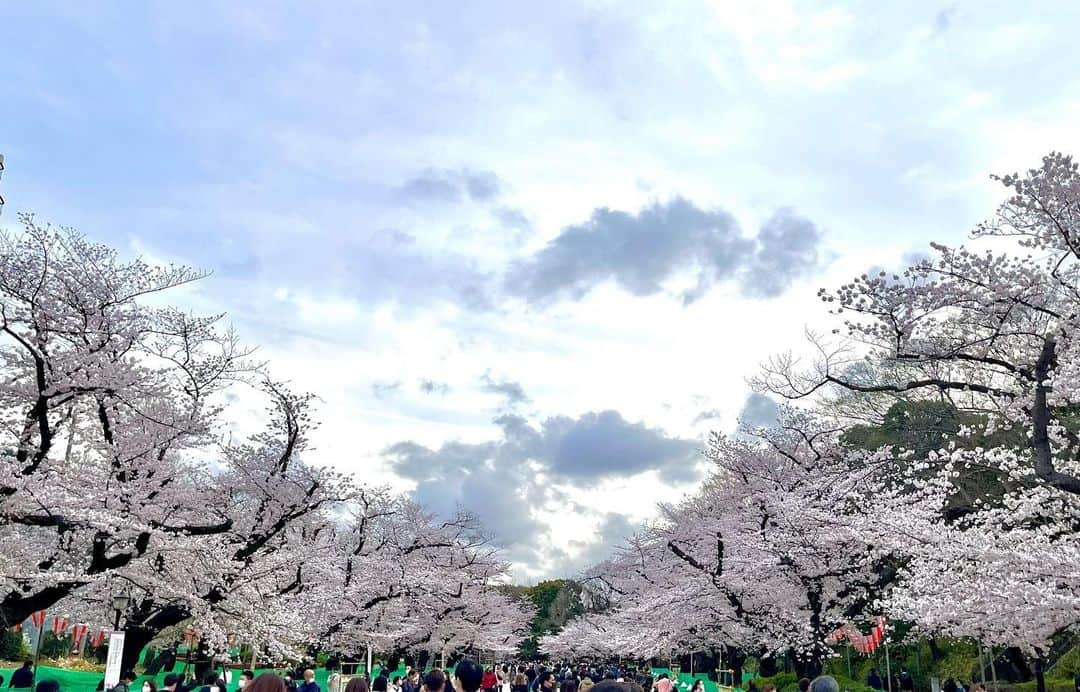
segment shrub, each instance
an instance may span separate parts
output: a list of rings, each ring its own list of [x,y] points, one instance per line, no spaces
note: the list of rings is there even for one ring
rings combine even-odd
[[[0,659],[8,661],[22,661],[30,656],[21,632],[15,632],[4,630],[0,639]]]

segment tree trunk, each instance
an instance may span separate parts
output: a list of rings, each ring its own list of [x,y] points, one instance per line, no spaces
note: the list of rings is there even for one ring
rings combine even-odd
[[[145,608],[152,613],[149,617],[141,618],[135,617],[130,619],[136,622],[141,620],[141,624],[134,624],[130,622],[124,627],[125,635],[125,641],[122,659],[122,667],[126,670],[133,670],[138,660],[139,654],[146,645],[165,629],[179,624],[189,617],[187,610],[176,605],[164,607],[154,612],[149,607]]]
[[[739,650],[733,647],[727,646],[725,649],[724,660],[727,667],[732,670],[731,681],[733,687],[742,687],[743,666],[745,659],[745,655]]]
[[[1034,662],[1036,686],[1036,692],[1046,692],[1046,688],[1044,676],[1045,664],[1045,659],[1040,655]]]

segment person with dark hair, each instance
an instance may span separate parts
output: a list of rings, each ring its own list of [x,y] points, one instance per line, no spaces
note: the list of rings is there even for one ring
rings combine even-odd
[[[245,689],[254,680],[255,676],[253,670],[243,670],[240,674],[237,685],[239,690]]]
[[[476,663],[471,660],[466,658],[459,662],[455,669],[455,677],[459,683],[454,687],[461,692],[478,692],[487,677],[483,669]],[[494,678],[493,672],[490,677]]]
[[[442,692],[446,684],[446,678],[443,672],[437,669],[433,669],[426,674],[423,679],[423,685],[422,690],[425,692]]]
[[[799,680],[798,683],[799,692],[808,692],[811,682],[809,678],[804,677]]]
[[[420,686],[420,672],[415,668],[410,668],[402,685],[402,692],[419,692]]]
[[[390,692],[402,692],[402,676],[396,676],[391,679],[390,686]]]
[[[182,675],[170,673],[163,678],[163,692],[183,692],[183,687],[182,685],[183,679]]]
[[[699,678],[695,681],[693,686],[690,692],[705,692],[705,688],[703,680]]]
[[[117,685],[116,685],[111,688],[111,692],[130,692],[130,686],[137,676],[132,670],[125,670],[120,675],[120,679]]]
[[[271,672],[265,672],[255,678],[249,683],[245,685],[244,689],[248,692],[286,692],[286,686],[282,678]]]
[[[156,681],[151,678],[148,678],[143,681],[141,688],[141,692],[158,692]]]
[[[286,688],[286,692],[296,692],[297,688],[297,684],[294,675],[292,671],[286,671],[283,676],[283,683]]]
[[[60,686],[58,681],[50,679],[39,681],[36,687],[36,692],[60,692]]]
[[[881,690],[885,688],[882,680],[876,669],[877,668],[871,668],[867,678],[867,686],[874,690]]]
[[[515,676],[511,684],[511,692],[528,692],[528,682],[524,672],[518,672]]]
[[[14,688],[31,688],[34,684],[34,678],[33,661],[25,661],[22,667],[14,671],[10,680],[9,687]]]
[[[487,670],[482,672],[481,688],[486,692],[496,692],[496,688],[498,687],[498,677],[493,668],[488,668]]]
[[[544,671],[538,675],[536,687],[537,692],[554,692],[555,688],[555,677],[552,671]]]
[[[572,675],[566,677],[562,683],[560,687],[560,692],[578,692],[578,684],[576,679]]]
[[[672,692],[672,682],[667,673],[662,673],[654,685],[654,690],[657,692]]]
[[[388,688],[389,682],[383,671],[380,671],[379,675],[373,680],[371,688],[373,692],[388,692]]]
[[[369,692],[369,687],[367,681],[362,677],[354,677],[350,679],[345,688],[345,692]]]
[[[635,682],[621,682],[611,679],[605,679],[591,687],[591,692],[643,692],[642,687]]]

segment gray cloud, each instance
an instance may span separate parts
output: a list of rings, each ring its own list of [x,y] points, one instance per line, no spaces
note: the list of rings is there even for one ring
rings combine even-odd
[[[448,393],[450,389],[449,385],[445,383],[426,378],[421,378],[418,383],[418,387],[420,391],[426,394],[438,394],[440,395]]]
[[[693,277],[695,285],[682,296],[684,303],[696,301],[718,282],[742,277],[744,293],[769,298],[784,290],[794,278],[816,269],[820,234],[814,224],[785,210],[777,213],[764,224],[756,240],[744,237],[733,217],[724,210],[703,210],[684,198],[676,198],[666,203],[654,203],[635,214],[606,208],[596,209],[586,223],[567,227],[535,255],[514,262],[504,278],[505,291],[540,306],[564,298],[577,300],[608,279],[635,296],[647,296],[663,291],[663,282],[680,275]]]
[[[722,412],[718,409],[710,409],[701,412],[695,416],[692,422],[695,425],[706,421],[719,419],[722,418]]]
[[[581,480],[618,475],[631,475],[654,468],[673,480],[684,481],[693,479],[697,473],[695,463],[699,444],[693,441],[668,437],[662,430],[646,427],[643,423],[628,423],[617,411],[608,410],[596,413],[586,413],[576,420],[563,416],[550,418],[543,425],[543,432],[547,448],[547,460],[551,469],[564,477]]]
[[[747,397],[738,417],[740,429],[746,429],[767,428],[777,426],[780,410],[776,402],[767,396],[754,391]]]
[[[372,393],[379,399],[383,399],[388,397],[401,389],[403,383],[399,380],[393,381],[377,381],[372,383]]]
[[[399,192],[407,198],[423,202],[457,202],[469,199],[476,202],[485,202],[493,200],[499,196],[501,187],[499,178],[494,172],[464,168],[457,170],[429,168],[408,180],[399,188]]]
[[[531,509],[552,501],[565,501],[550,482],[583,485],[616,476],[627,476],[655,469],[667,480],[686,481],[698,479],[697,442],[670,437],[662,430],[628,422],[616,411],[602,411],[573,418],[562,416],[548,418],[536,427],[520,415],[506,414],[494,419],[501,432],[496,439],[479,443],[447,442],[435,450],[411,441],[402,441],[383,450],[383,457],[394,472],[417,483],[415,497],[436,512],[447,513],[460,506],[475,512],[497,535],[497,541],[508,549],[510,559],[528,565],[539,565],[552,554],[547,526],[532,515]],[[607,515],[598,534],[598,545],[608,546],[632,533],[629,520]]]
[[[787,209],[778,211],[762,225],[757,238],[758,246],[752,260],[746,266],[742,282],[742,293],[748,297],[769,298],[782,294],[796,278],[810,274],[819,267],[819,249],[821,242],[821,232],[813,223]]]
[[[526,403],[530,401],[522,386],[519,382],[508,380],[496,380],[491,377],[490,373],[486,373],[481,377],[482,387],[485,391],[505,397],[506,404],[512,407],[521,403]]]

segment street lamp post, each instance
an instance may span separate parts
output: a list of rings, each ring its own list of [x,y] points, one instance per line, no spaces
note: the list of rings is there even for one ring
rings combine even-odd
[[[104,690],[109,690],[119,682],[122,671],[123,653],[125,635],[120,629],[121,618],[128,608],[130,601],[130,595],[125,591],[117,591],[112,598],[112,604],[115,615],[113,632],[110,634],[105,677],[103,686]]]
[[[114,612],[115,612],[114,628],[115,632],[120,630],[120,623],[122,615],[126,611],[130,601],[130,595],[126,592],[117,592],[112,598]]]

